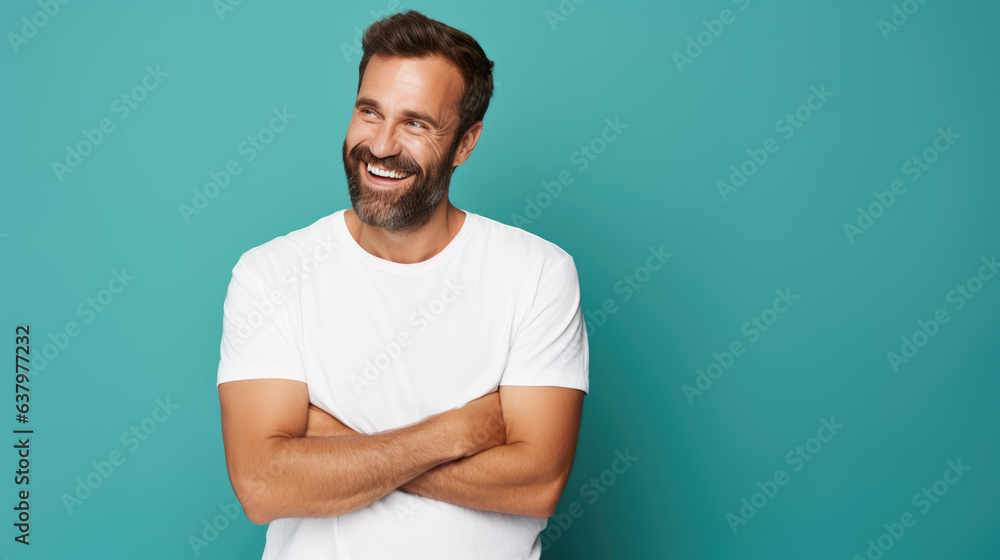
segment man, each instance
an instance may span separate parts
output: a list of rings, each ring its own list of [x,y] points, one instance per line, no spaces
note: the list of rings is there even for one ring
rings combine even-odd
[[[589,390],[589,356],[575,262],[563,249],[532,234],[452,206],[447,196],[452,172],[467,160],[478,140],[493,88],[492,63],[471,36],[412,11],[375,22],[364,34],[357,99],[342,151],[352,207],[245,252],[235,265],[224,306],[224,322],[218,380],[226,458],[231,483],[250,521],[269,524],[263,559],[538,559],[540,536],[565,487],[575,454],[584,396]]]

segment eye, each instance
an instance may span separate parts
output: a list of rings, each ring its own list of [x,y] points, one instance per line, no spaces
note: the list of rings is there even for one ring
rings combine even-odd
[[[366,108],[362,108],[358,110],[360,113],[365,114],[369,113],[372,115],[376,114],[371,110]]]
[[[426,128],[423,124],[417,121],[408,121],[407,124],[412,124],[410,123],[416,124],[421,128]]]

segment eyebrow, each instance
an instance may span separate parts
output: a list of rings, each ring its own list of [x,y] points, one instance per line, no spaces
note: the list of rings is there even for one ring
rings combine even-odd
[[[401,111],[403,116],[409,119],[416,119],[425,121],[433,127],[437,129],[441,128],[437,120],[426,114],[418,111],[410,110]],[[356,109],[362,106],[370,106],[378,110],[381,110],[379,103],[374,99],[365,97],[357,99],[355,106]]]

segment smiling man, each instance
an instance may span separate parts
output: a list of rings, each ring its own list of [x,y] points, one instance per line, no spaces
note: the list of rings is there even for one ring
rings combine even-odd
[[[572,469],[584,398],[589,389],[589,355],[574,259],[558,246],[525,231],[455,207],[447,198],[451,179],[475,148],[493,90],[492,63],[472,36],[412,11],[375,22],[364,34],[357,95],[342,152],[351,206],[244,253],[235,265],[225,301],[221,357],[217,376],[226,459],[231,483],[250,521],[268,525],[263,560],[348,559],[539,559],[541,552],[540,534],[554,510]]]

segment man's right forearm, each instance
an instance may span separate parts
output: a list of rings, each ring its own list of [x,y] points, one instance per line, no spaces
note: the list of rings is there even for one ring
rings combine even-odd
[[[455,460],[474,452],[454,423],[453,410],[416,424],[388,432],[362,436],[352,435],[313,438],[274,436],[270,437],[245,480],[243,501],[245,510],[252,523],[263,524],[279,518],[302,517],[320,518],[343,515],[371,504],[408,481],[441,464]]]

